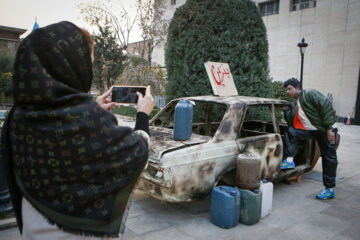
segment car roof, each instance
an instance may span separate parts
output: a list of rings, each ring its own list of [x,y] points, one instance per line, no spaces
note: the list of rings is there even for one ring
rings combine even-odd
[[[287,105],[291,104],[287,101],[278,99],[268,98],[253,97],[245,96],[232,96],[222,97],[211,95],[207,96],[203,96],[187,97],[176,99],[177,100],[181,100],[185,99],[197,101],[203,101],[216,102],[225,104],[230,105],[241,103],[243,103],[247,105],[274,104],[283,104]]]

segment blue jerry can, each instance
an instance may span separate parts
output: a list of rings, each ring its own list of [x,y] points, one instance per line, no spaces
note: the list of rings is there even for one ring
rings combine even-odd
[[[192,133],[192,129],[193,109],[193,104],[188,100],[182,100],[177,103],[177,104],[175,108],[174,125],[174,140],[186,140],[190,138]]]
[[[214,187],[211,193],[210,204],[210,216],[213,223],[218,226],[224,228],[231,228],[237,225],[239,221],[240,213],[240,193],[239,189],[233,187],[227,186],[217,186],[219,187]]]

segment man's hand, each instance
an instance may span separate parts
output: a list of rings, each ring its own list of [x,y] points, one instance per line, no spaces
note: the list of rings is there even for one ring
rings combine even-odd
[[[100,106],[101,107],[106,110],[111,111],[112,107],[117,106],[118,104],[114,102],[113,102],[107,97],[109,96],[111,92],[113,87],[111,87],[111,88],[101,95],[102,96],[97,97],[96,101]]]
[[[328,129],[327,132],[327,137],[329,142],[331,143],[335,143],[335,133],[331,130],[333,129]]]
[[[139,92],[137,92],[138,97],[137,108],[137,112],[143,112],[147,114],[148,115],[151,113],[154,107],[154,100],[151,94],[150,87],[151,86],[147,86],[146,89],[145,96],[144,96]]]

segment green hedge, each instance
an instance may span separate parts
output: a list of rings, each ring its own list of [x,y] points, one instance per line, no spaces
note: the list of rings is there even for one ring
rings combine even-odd
[[[268,66],[268,44],[265,27],[257,6],[250,0],[189,0],[177,9],[169,26],[165,56],[168,78],[166,89],[167,100],[179,97],[213,94],[204,65],[206,61],[224,62],[229,64],[239,95],[267,97],[271,97],[271,83]]]
[[[277,81],[273,81],[271,84],[272,97],[278,99],[290,101],[294,101],[294,99],[290,98],[286,92],[286,90],[283,86],[283,82]]]

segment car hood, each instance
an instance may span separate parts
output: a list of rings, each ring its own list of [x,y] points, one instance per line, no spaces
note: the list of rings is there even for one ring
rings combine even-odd
[[[174,151],[175,150],[194,145],[202,143],[209,141],[212,137],[199,135],[193,133],[189,139],[184,141],[177,141],[173,139],[173,129],[171,129],[160,127],[150,127],[151,142],[150,144],[149,159],[159,161],[162,155],[166,152]]]

